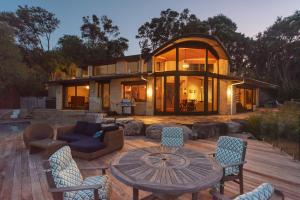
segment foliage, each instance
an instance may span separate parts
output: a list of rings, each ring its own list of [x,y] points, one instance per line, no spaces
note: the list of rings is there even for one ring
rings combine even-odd
[[[107,58],[124,56],[124,51],[128,50],[128,40],[125,38],[119,36],[120,34],[118,26],[114,25],[111,19],[104,15],[99,19],[96,15],[92,15],[92,17],[87,16],[83,17],[83,23],[81,27],[82,37],[88,50],[88,60],[91,61],[98,60],[102,58]]]
[[[59,39],[58,44],[58,49],[61,53],[68,63],[69,64],[74,63],[78,65],[79,65],[83,64],[86,59],[87,55],[87,49],[83,42],[84,41],[77,36],[73,35],[65,35]]]
[[[143,54],[147,54],[156,49],[164,43],[173,38],[183,34],[192,33],[208,33],[208,28],[207,24],[203,22],[199,19],[194,14],[190,14],[190,12],[188,9],[184,9],[183,12],[179,13],[176,11],[169,9],[161,11],[159,18],[152,18],[150,22],[146,22],[138,28],[138,33],[135,37],[140,40],[139,43]]]
[[[15,13],[8,12],[4,12],[0,13],[0,21],[6,21],[11,26],[15,28],[16,34],[18,41],[23,48],[28,49],[33,49],[38,48],[44,50],[50,50],[50,42],[51,34],[57,29],[60,22],[55,16],[56,15],[40,7],[17,6],[18,8]],[[43,44],[44,40],[46,41],[46,49]]]
[[[273,111],[267,112],[257,115],[253,115],[248,118],[247,121],[248,126],[247,130],[254,135],[257,139],[264,139],[273,143],[274,144],[279,146],[289,153],[292,154],[300,154],[299,150],[300,140],[300,103],[292,102],[287,102],[283,104],[279,111]]]
[[[300,50],[300,11],[296,11],[293,15],[283,18],[278,18],[273,25],[269,27],[266,31],[258,35],[253,50],[254,54],[251,55],[251,62],[252,66],[255,66],[255,74],[257,78],[275,83],[281,86],[280,91],[280,95],[282,99],[299,98],[300,96],[300,78],[299,80],[300,72],[300,56],[299,58]]]
[[[27,79],[28,73],[23,63],[22,62],[22,57],[20,52],[16,44],[15,45],[13,29],[3,22],[0,22],[0,92],[1,92],[7,88],[17,87],[17,88],[23,85],[24,81]]]

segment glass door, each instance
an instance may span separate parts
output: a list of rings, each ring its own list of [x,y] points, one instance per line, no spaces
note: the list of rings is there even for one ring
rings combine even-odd
[[[166,77],[165,94],[165,111],[168,112],[174,112],[175,106],[175,77],[173,76],[168,76]]]
[[[105,111],[109,111],[110,105],[110,87],[109,83],[103,83],[101,84],[101,88],[102,96],[101,94],[102,100],[102,110]]]

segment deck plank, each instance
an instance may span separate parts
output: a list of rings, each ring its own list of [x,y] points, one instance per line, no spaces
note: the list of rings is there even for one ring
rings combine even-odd
[[[0,200],[13,199],[32,200],[39,199],[52,200],[51,194],[47,192],[48,187],[45,176],[42,170],[42,158],[40,154],[29,155],[20,136],[21,135],[10,135],[0,136]],[[283,191],[287,199],[295,200],[300,198],[300,162],[293,161],[291,157],[283,153],[264,142],[249,140],[246,157],[247,163],[245,167],[244,179],[245,183],[245,191],[249,191],[264,182],[271,182],[278,188]],[[124,152],[138,148],[158,145],[158,143],[151,140],[148,140],[143,137],[127,137],[125,141],[125,146],[121,151],[115,152],[98,159],[91,161],[87,161],[76,159],[79,167],[84,167],[97,166],[99,162],[108,164],[115,158]],[[132,189],[114,178],[108,170],[108,175],[110,175],[112,180],[112,200],[128,200],[132,199]],[[215,149],[216,141],[212,139],[208,140],[204,140],[190,141],[186,143],[186,147],[206,153],[211,152]],[[233,183],[226,183],[225,190],[225,194],[234,197],[238,195],[239,188],[237,184]],[[204,199],[211,199],[208,190],[199,192],[199,198]],[[183,200],[187,200],[191,199],[191,194],[185,194],[178,199]],[[100,172],[86,172],[82,174],[85,176],[96,175]],[[140,191],[140,198],[147,196],[149,192]]]

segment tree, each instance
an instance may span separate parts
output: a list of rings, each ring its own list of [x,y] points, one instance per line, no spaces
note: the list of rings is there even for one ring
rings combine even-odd
[[[7,24],[3,22],[0,22],[0,92],[1,92],[9,88],[21,87],[26,79],[27,79],[28,74],[27,70],[25,66],[22,62],[22,57],[18,48],[16,44],[15,45],[13,29]]]
[[[10,26],[14,27],[16,31],[16,35],[21,46],[25,49],[29,49],[31,50],[37,48],[43,50],[50,50],[50,44],[51,34],[57,29],[60,22],[55,16],[56,15],[40,7],[28,7],[27,5],[23,7],[19,6],[15,13],[9,12],[4,12],[0,13],[0,21],[6,21]],[[46,49],[43,44],[44,40],[46,43]]]
[[[102,58],[100,57],[102,54],[103,58],[124,56],[124,52],[128,49],[128,40],[125,38],[119,36],[120,34],[118,26],[113,25],[113,21],[106,16],[102,16],[100,20],[96,15],[92,15],[92,17],[87,16],[83,17],[83,25],[81,26],[82,36],[87,47],[90,55],[89,60],[96,60]]]
[[[59,39],[58,42],[58,48],[57,50],[61,52],[62,56],[64,57],[69,64],[73,63],[77,65],[79,65],[83,64],[86,59],[87,55],[88,54],[87,49],[84,44],[82,38],[81,40],[78,36],[72,35],[65,35]]]
[[[300,98],[300,61],[300,22],[300,11],[296,11],[293,15],[284,18],[280,17],[265,31],[259,34],[256,39],[254,52],[251,58],[252,65],[255,66],[256,77],[280,85],[280,94],[282,99]]]
[[[154,50],[169,40],[177,36],[189,33],[208,33],[208,28],[207,24],[196,17],[196,15],[190,13],[189,9],[184,9],[180,14],[179,12],[169,9],[161,11],[159,18],[152,18],[150,22],[146,22],[138,28],[138,33],[135,37],[140,40],[139,43],[143,54],[146,54]]]

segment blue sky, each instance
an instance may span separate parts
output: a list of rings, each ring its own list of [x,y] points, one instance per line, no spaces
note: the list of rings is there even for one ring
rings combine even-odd
[[[293,14],[297,9],[300,10],[300,0],[210,0],[131,0],[67,0],[0,0],[1,4],[0,11],[14,11],[18,5],[40,6],[56,14],[61,22],[60,27],[53,34],[51,43],[52,47],[56,45],[58,39],[65,34],[72,34],[80,36],[80,28],[83,16],[95,14],[99,16],[106,15],[113,20],[115,24],[119,26],[121,35],[129,40],[129,48],[125,55],[136,54],[140,52],[138,42],[135,38],[139,26],[153,17],[159,16],[160,11],[169,8],[176,10],[181,12],[184,8],[188,8],[202,20],[221,13],[232,19],[238,25],[238,30],[246,35],[251,37],[255,36],[258,32],[263,31],[275,21],[278,16],[287,16]]]

